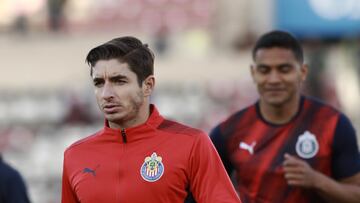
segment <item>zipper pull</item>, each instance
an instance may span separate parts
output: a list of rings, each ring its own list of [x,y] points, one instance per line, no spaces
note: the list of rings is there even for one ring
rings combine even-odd
[[[123,127],[121,130],[121,133],[123,140],[124,143],[127,143],[127,139],[125,130]]]

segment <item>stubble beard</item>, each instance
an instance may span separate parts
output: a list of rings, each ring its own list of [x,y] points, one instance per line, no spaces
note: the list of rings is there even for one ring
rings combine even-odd
[[[121,126],[130,126],[134,123],[136,123],[139,116],[140,110],[144,103],[144,99],[143,95],[141,91],[138,91],[136,95],[133,99],[130,100],[128,107],[124,108],[127,109],[126,115],[122,116],[119,118],[115,118],[111,120],[108,121],[115,123],[116,123]]]

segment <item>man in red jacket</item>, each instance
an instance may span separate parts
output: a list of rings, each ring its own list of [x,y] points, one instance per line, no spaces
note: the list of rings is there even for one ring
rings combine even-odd
[[[64,157],[62,188],[62,203],[106,203],[118,202],[139,203],[149,202],[154,203],[181,203],[189,200],[190,195],[198,203],[236,203],[240,201],[228,177],[219,157],[208,136],[201,131],[163,118],[159,113],[155,105],[150,104],[149,98],[154,88],[155,80],[153,73],[154,56],[150,49],[135,37],[122,37],[114,39],[91,50],[86,59],[90,66],[98,106],[105,116],[105,125],[103,129],[96,133],[71,145],[65,152]]]

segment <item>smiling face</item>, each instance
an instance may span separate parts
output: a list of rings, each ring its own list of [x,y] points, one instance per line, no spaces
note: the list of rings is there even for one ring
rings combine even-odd
[[[307,74],[307,69],[306,65],[300,63],[295,57],[293,52],[289,49],[275,47],[271,48],[262,48],[257,51],[254,58],[255,62],[251,67],[251,73],[260,95],[260,103],[267,105],[278,107],[284,106],[288,103],[292,103],[300,97],[301,86],[305,79]]]
[[[136,74],[131,71],[127,63],[122,63],[115,59],[108,60],[100,60],[94,65],[92,75],[96,99],[99,107],[108,121],[111,128],[122,128],[134,126],[145,122],[148,116],[148,98],[150,95],[154,83],[154,79],[152,75],[145,79],[140,87],[139,85]]]

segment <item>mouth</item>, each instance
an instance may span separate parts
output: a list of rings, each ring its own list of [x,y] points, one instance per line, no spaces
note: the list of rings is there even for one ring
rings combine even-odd
[[[107,105],[103,105],[102,108],[104,112],[104,113],[108,114],[112,114],[117,112],[119,107],[120,107],[119,105],[115,104],[105,104]]]
[[[267,92],[282,92],[286,90],[283,88],[268,88],[264,90]]]
[[[283,89],[266,89],[265,92],[266,93],[270,95],[276,95],[281,94],[285,92],[287,92]]]
[[[269,89],[265,91],[269,92],[280,92],[285,90],[282,89]]]

